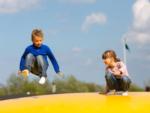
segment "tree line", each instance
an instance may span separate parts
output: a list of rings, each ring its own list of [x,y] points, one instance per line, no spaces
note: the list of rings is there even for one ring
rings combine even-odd
[[[75,76],[71,75],[64,78],[65,79],[56,78],[52,81],[47,80],[46,84],[42,85],[39,84],[37,79],[30,80],[21,76],[17,76],[19,75],[12,74],[8,79],[6,85],[1,85],[0,90],[0,97],[6,96],[19,95],[25,95],[23,96],[30,95],[35,95],[52,94],[70,93],[88,92],[104,92],[105,86],[100,85],[95,83],[90,83],[78,80]],[[144,89],[135,84],[132,84],[130,88],[130,91],[144,91]]]

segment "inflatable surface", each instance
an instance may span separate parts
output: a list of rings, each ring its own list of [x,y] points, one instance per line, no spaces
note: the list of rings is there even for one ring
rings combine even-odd
[[[0,101],[0,113],[150,113],[150,93],[146,92],[130,92],[128,96],[111,95],[107,96],[102,94],[94,93],[81,93],[63,94],[45,95],[41,96],[37,96],[20,98],[15,99],[3,100]]]

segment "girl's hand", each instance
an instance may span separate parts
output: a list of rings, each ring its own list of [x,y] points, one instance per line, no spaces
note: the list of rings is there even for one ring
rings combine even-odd
[[[112,73],[116,76],[122,76],[122,72],[121,71],[117,71]]]

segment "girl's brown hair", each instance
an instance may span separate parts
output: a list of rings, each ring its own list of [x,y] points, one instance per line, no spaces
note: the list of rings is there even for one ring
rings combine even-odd
[[[117,56],[114,50],[109,50],[105,51],[102,55],[102,59],[104,60],[108,58],[114,58],[115,62],[119,62],[120,60],[121,59],[117,58]]]
[[[31,36],[31,40],[33,40],[35,36],[37,36],[43,38],[44,36],[43,32],[41,31],[43,30],[38,29],[34,29],[32,32]]]

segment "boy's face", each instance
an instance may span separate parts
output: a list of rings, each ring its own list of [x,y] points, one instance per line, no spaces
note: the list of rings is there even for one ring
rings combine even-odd
[[[32,41],[34,45],[34,46],[39,47],[40,47],[43,41],[43,38],[38,36],[35,36]]]

